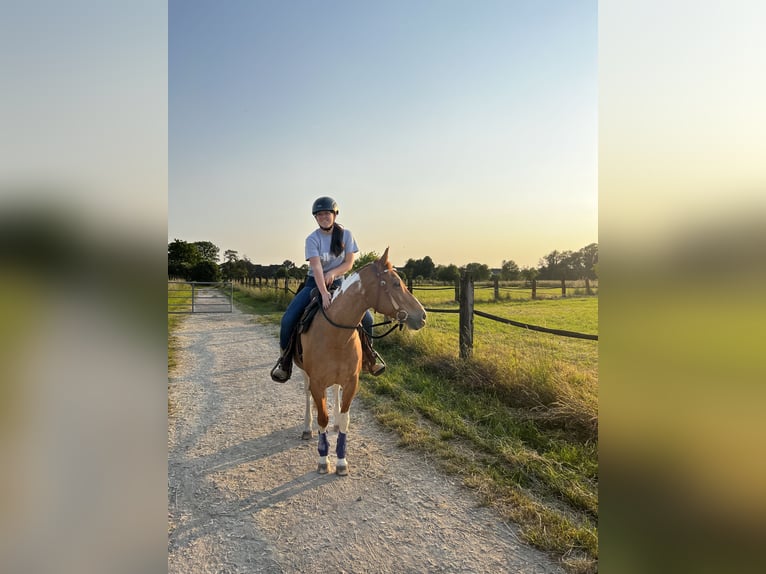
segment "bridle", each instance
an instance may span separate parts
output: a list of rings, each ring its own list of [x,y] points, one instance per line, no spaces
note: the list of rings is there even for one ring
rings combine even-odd
[[[404,323],[409,316],[408,312],[401,308],[394,298],[390,290],[389,282],[386,280],[386,276],[389,272],[389,267],[381,268],[378,261],[374,262],[376,278],[385,293],[389,297],[396,314],[394,318],[400,325]],[[398,277],[394,277],[395,287],[401,289],[401,281]],[[381,294],[381,290],[379,288],[375,308],[379,308]]]
[[[375,338],[383,338],[397,328],[402,329],[409,315],[407,311],[401,308],[394,298],[390,290],[391,288],[387,280],[388,268],[381,268],[377,260],[373,263],[378,284],[383,289],[378,289],[376,301],[374,308],[378,310],[382,291],[390,298],[391,303],[396,312],[395,319],[397,323],[382,335],[371,337]],[[361,324],[351,326],[335,323],[327,314],[320,300],[319,307],[324,317],[333,327],[344,329],[354,329],[361,328]],[[390,324],[393,320],[389,320],[374,325],[372,327]],[[397,286],[401,289],[401,281],[398,277],[394,279],[398,281]]]

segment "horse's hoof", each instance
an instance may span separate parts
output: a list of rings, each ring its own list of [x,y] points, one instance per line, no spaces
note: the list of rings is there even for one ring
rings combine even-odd
[[[328,467],[327,463],[319,463],[317,468],[317,472],[320,474],[327,474],[328,472]]]
[[[313,438],[313,432],[311,431],[303,431],[301,438],[303,440],[309,440]]]
[[[339,476],[347,476],[348,474],[348,467],[347,465],[345,466],[340,466],[336,467],[336,474]]]

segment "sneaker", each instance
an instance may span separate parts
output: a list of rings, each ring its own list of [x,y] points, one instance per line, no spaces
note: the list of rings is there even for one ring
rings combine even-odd
[[[290,376],[288,372],[283,368],[280,359],[272,370],[271,375],[272,380],[276,382],[283,383],[289,380]]]

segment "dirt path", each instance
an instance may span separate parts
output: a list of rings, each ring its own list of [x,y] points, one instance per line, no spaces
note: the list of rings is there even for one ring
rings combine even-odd
[[[279,350],[274,328],[256,323],[253,317],[235,310],[232,314],[189,315],[177,334],[177,366],[169,376],[168,501],[169,523],[168,572],[182,574],[211,573],[400,573],[404,572],[489,573],[564,573],[563,569],[547,556],[521,543],[513,530],[488,509],[477,507],[477,499],[454,478],[444,475],[422,456],[397,448],[397,438],[385,430],[356,401],[352,407],[348,454],[350,476],[316,474],[316,439],[302,442],[303,381],[299,372],[285,385],[274,384],[268,376]],[[330,434],[332,470],[336,433]]]

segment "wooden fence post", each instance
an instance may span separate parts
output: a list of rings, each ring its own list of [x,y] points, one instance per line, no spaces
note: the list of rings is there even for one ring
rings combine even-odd
[[[465,359],[472,357],[473,343],[473,322],[474,300],[474,285],[471,273],[465,273],[461,281],[459,317],[459,336],[460,358]]]
[[[408,289],[412,294],[413,290],[413,283],[412,278],[408,277],[407,280],[407,285]]]
[[[586,294],[588,295],[592,295],[593,293],[590,284],[589,278],[585,278],[585,282]]]
[[[494,299],[496,302],[499,301],[499,280],[497,276],[496,275],[493,279],[494,287]]]
[[[460,302],[460,293],[461,279],[456,277],[455,282],[455,299],[454,297],[455,302]]]
[[[566,297],[566,284],[565,279],[561,278],[561,283],[562,297]]]
[[[531,297],[534,301],[537,297],[536,293],[537,285],[536,279],[532,279],[532,293]]]

